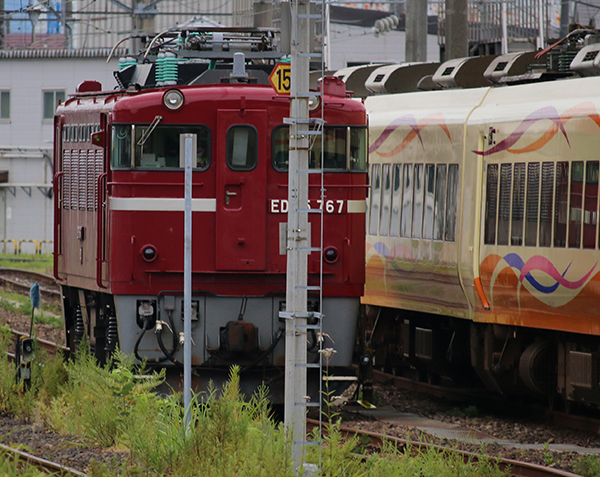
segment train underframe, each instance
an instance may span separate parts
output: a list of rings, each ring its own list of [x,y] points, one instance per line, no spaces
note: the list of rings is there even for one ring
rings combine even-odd
[[[241,392],[250,396],[263,383],[268,385],[271,403],[283,403],[283,392],[285,353],[285,321],[278,316],[280,310],[285,310],[285,296],[275,295],[262,297],[192,296],[192,346],[193,386],[198,390],[207,389],[211,381],[217,388],[227,380],[232,365],[241,366]],[[67,345],[73,350],[86,343],[94,357],[102,364],[108,363],[112,354],[119,348],[126,354],[132,354],[149,369],[167,368],[167,382],[174,390],[180,387],[183,357],[183,297],[181,293],[167,292],[154,296],[133,296],[113,295],[63,285],[63,307]],[[356,372],[350,367],[359,306],[359,298],[332,297],[323,299],[323,311],[330,319],[325,318],[322,338],[318,339],[316,331],[309,331],[307,337],[308,360],[315,363],[319,360],[319,346],[336,348],[336,353],[326,373],[339,376],[352,376]],[[320,391],[317,370],[310,369],[308,394],[316,399]],[[332,392],[341,393],[350,381],[332,381]],[[319,299],[309,299],[309,310],[318,311]],[[340,326],[341,316],[344,320],[344,326]]]
[[[507,397],[518,397],[546,400],[551,407],[570,411],[581,405],[600,408],[600,378],[599,374],[600,342],[597,337],[578,334],[485,323],[476,323],[462,319],[375,306],[366,306],[359,325],[359,335],[365,346],[373,356],[375,366],[388,372],[436,384],[449,379],[457,385],[484,387],[489,390]]]

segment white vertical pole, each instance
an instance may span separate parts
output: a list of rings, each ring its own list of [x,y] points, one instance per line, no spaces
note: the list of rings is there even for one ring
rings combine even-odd
[[[545,45],[544,38],[544,10],[543,6],[544,4],[544,0],[538,0],[538,20],[539,35],[537,41],[537,49],[543,49]]]
[[[504,0],[501,5],[501,25],[502,29],[501,52],[503,54],[508,54],[508,43],[507,20],[507,6]]]
[[[300,249],[309,247],[308,226],[308,213],[300,211],[308,209],[308,174],[297,171],[308,169],[309,141],[308,136],[298,131],[307,130],[309,78],[309,24],[310,0],[291,0],[291,74],[290,109],[289,165],[287,249],[286,302],[286,311],[290,317],[286,322],[286,356],[284,422],[286,427],[293,434],[292,453],[295,470],[303,462],[305,453],[304,444],[306,440],[306,390],[307,332],[301,326],[306,325],[307,299],[307,252]]]
[[[330,5],[329,0],[323,1],[323,8],[325,8],[324,16],[325,20],[325,24],[323,30],[325,37],[323,42],[324,46],[323,50],[324,58],[324,69],[330,69],[332,65],[331,60],[331,45],[332,41],[331,36],[331,16]]]
[[[191,271],[192,249],[192,181],[193,145],[195,135],[191,134],[184,134],[185,154],[185,197],[184,201],[185,205],[184,210],[184,364],[184,400],[185,424],[186,430],[189,429],[191,418],[191,359],[192,355],[191,342]]]

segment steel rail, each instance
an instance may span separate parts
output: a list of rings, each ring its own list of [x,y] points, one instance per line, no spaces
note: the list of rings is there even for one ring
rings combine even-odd
[[[475,391],[464,388],[454,388],[415,381],[411,379],[390,374],[380,371],[374,370],[373,375],[375,381],[380,383],[392,381],[394,386],[403,389],[421,393],[436,397],[457,401],[474,403],[477,402],[484,402],[488,404],[493,401],[496,407],[510,409],[514,406],[504,398],[500,397],[491,396],[489,391]],[[539,412],[551,417],[555,425],[568,427],[582,431],[591,432],[600,435],[600,419],[593,418],[589,416],[570,414],[552,410],[545,408],[540,409],[532,408],[532,411]]]
[[[403,449],[409,446],[417,450],[422,448],[455,453],[461,455],[466,461],[477,462],[483,458],[498,462],[500,470],[508,470],[507,476],[538,477],[577,477],[577,474],[536,464],[529,463],[498,457],[481,455],[466,451],[461,451],[454,448],[448,447],[416,441],[407,441],[406,439],[348,427],[340,426],[339,430],[344,438],[350,438],[358,436],[365,436],[371,440],[371,445],[378,448],[382,448],[384,441],[392,444],[398,449]],[[319,421],[314,419],[307,419],[307,431],[309,432],[316,428],[320,425]],[[327,433],[327,425],[322,426],[323,433]]]
[[[0,445],[0,452],[6,455],[13,460],[27,463],[49,474],[67,477],[73,476],[84,477],[88,474],[77,470],[33,455],[29,453],[1,444]]]

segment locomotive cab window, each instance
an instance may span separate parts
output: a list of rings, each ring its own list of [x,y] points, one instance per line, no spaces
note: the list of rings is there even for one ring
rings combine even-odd
[[[253,126],[247,125],[236,125],[229,128],[227,132],[227,140],[226,159],[228,167],[233,170],[251,170],[256,167],[258,159],[258,132]]]
[[[136,125],[114,125],[112,139],[112,158],[111,163],[113,168],[158,169],[156,168],[177,169],[182,167],[180,163],[180,134],[195,134],[197,138],[196,161],[195,170],[206,170],[210,164],[210,131],[206,126]]]
[[[323,141],[320,135],[311,135],[311,143],[309,165],[310,169],[321,169],[321,160],[323,160],[323,169],[329,171],[350,171],[365,172],[367,165],[367,129],[362,127],[345,126],[347,127],[325,127],[323,131]],[[289,126],[279,126],[273,130],[272,139],[272,162],[275,169],[280,172],[288,172],[289,148]]]

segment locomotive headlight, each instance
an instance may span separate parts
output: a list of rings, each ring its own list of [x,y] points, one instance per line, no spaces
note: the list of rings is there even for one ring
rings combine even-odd
[[[309,96],[308,101],[308,107],[310,111],[314,111],[318,108],[320,104],[320,100],[319,96],[314,95],[316,96]]]
[[[331,264],[336,263],[339,257],[337,249],[334,247],[327,247],[324,252],[324,259],[327,263]]]
[[[144,261],[148,262],[152,262],[156,259],[157,255],[157,249],[152,245],[146,245],[144,246],[143,246],[140,252],[142,257]]]
[[[176,89],[170,89],[164,93],[163,98],[163,102],[166,108],[170,110],[177,110],[183,105],[184,101],[184,96],[182,92]]]

